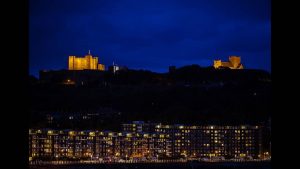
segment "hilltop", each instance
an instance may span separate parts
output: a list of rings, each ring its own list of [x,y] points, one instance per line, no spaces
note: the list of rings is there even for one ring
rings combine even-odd
[[[270,117],[271,97],[271,76],[268,72],[260,70],[233,70],[227,69],[217,70],[211,67],[207,67],[203,68],[197,65],[190,65],[179,68],[174,71],[167,73],[158,73],[142,70],[132,70],[120,71],[116,73],[106,72],[102,72],[102,77],[95,81],[91,81],[85,85],[63,85],[59,83],[41,83],[36,79],[31,81],[31,109],[33,116],[37,118],[36,114],[43,112],[66,112],[60,114],[65,114],[77,112],[96,112],[105,108],[111,109],[112,114],[111,119],[116,121],[145,120],[177,123],[175,122],[197,123],[201,122],[228,123],[253,123],[266,120]]]

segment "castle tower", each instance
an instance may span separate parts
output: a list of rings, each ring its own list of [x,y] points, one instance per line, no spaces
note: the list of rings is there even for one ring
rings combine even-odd
[[[237,56],[229,56],[229,60],[232,65],[232,67],[236,69],[237,68],[238,68],[241,62],[241,58]]]
[[[214,66],[213,64],[214,68],[218,68],[223,65],[222,64],[221,60],[214,60]]]
[[[86,55],[82,58],[74,56],[69,56],[68,65],[68,69],[71,70],[86,70],[84,69],[91,70],[100,70],[104,71],[105,69],[105,65],[98,63],[98,57],[93,57],[91,54],[90,50],[89,50],[87,55]]]
[[[75,56],[69,56],[68,67],[69,70],[74,70]]]
[[[223,68],[238,69],[242,69],[244,68],[242,64],[241,63],[241,58],[238,56],[229,56],[229,62],[223,62],[220,60],[214,60],[214,68],[218,69]]]

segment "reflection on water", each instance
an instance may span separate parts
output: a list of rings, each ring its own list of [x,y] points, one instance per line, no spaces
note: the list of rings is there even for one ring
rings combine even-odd
[[[248,163],[177,163],[159,164],[155,163],[139,164],[92,164],[64,165],[58,165],[38,166],[30,166],[30,169],[84,169],[271,169],[271,166],[270,162],[250,162]]]

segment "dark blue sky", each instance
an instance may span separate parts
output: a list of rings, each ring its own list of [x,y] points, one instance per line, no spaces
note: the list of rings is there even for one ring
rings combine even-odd
[[[99,56],[100,62],[110,66],[114,62],[120,65],[125,65],[133,69],[146,69],[158,72],[166,72],[169,65],[181,66],[191,64],[198,64],[202,66],[212,65],[214,59],[227,60],[229,55],[237,55],[242,57],[242,61],[245,67],[271,71],[271,23],[270,19],[271,11],[270,0],[30,0],[29,36],[30,40],[29,46],[30,74],[38,76],[38,71],[42,69],[67,69],[68,55],[84,56],[90,48],[92,55]]]

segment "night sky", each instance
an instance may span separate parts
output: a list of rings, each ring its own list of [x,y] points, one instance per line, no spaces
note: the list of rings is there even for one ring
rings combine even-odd
[[[90,48],[92,55],[99,57],[100,62],[111,66],[113,61],[119,65],[124,65],[132,69],[145,69],[157,72],[167,72],[170,65],[181,66],[195,64],[202,66],[211,66],[214,59],[228,60],[229,55],[240,55],[245,68],[271,70],[271,7],[270,0],[30,0],[29,39],[30,74],[37,76],[39,70],[51,70],[67,69],[68,55],[84,56]]]

